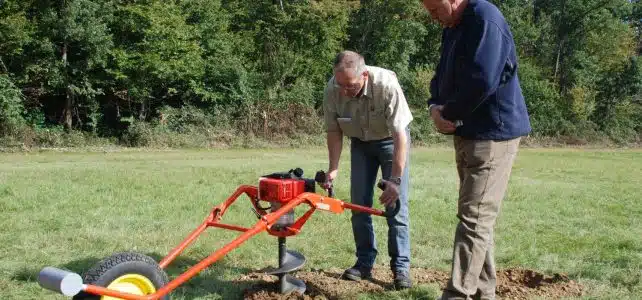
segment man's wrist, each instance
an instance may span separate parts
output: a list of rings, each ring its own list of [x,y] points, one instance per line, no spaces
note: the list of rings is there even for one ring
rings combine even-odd
[[[441,116],[441,112],[438,111],[440,110],[434,110],[438,107],[442,105],[435,104],[431,104],[428,109],[429,115],[434,118],[435,116],[435,114],[436,112],[438,116]]]
[[[428,107],[428,111],[431,115],[432,113],[432,108],[437,105],[433,104],[430,104]]]
[[[397,185],[400,185],[401,183],[401,177],[391,177],[387,180],[394,183]]]

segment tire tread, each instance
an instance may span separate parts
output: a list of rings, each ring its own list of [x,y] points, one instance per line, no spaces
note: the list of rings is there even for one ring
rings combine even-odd
[[[127,251],[116,253],[100,261],[88,270],[83,277],[83,282],[89,284],[94,284],[100,281],[101,277],[111,270],[122,264],[131,263],[141,263],[146,265],[146,267],[151,267],[154,269],[154,273],[159,275],[163,285],[168,283],[169,279],[166,273],[153,258],[141,253]],[[95,295],[89,295],[86,293],[82,292],[73,299],[99,299],[99,297]],[[170,299],[169,294],[160,299]],[[155,282],[152,278],[149,279]]]

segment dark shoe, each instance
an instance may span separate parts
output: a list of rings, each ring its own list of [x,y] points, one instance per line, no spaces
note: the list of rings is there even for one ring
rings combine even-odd
[[[348,269],[343,273],[342,278],[348,280],[357,281],[365,279],[370,279],[371,277],[371,269],[355,264],[353,267]]]
[[[398,290],[407,289],[412,287],[412,283],[409,275],[408,272],[400,271],[395,271],[394,274],[394,285],[396,290]]]

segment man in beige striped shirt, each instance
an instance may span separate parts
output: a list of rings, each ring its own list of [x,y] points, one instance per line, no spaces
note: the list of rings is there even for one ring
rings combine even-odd
[[[344,51],[338,54],[334,62],[334,76],[329,80],[324,92],[324,116],[329,156],[328,184],[337,177],[340,157],[343,145],[343,135],[350,139],[351,170],[350,174],[351,202],[355,204],[372,207],[375,182],[380,167],[386,188],[378,200],[385,206],[392,204],[399,198],[401,205],[399,212],[396,216],[387,218],[388,228],[388,251],[396,288],[401,289],[411,287],[409,272],[410,266],[410,251],[408,205],[409,176],[408,171],[410,140],[408,125],[413,119],[401,87],[394,72],[383,68],[366,65],[362,55],[351,51]],[[377,251],[371,215],[353,211],[351,220],[356,248],[357,261],[354,266],[346,270],[342,277],[349,280],[357,280],[370,278]]]

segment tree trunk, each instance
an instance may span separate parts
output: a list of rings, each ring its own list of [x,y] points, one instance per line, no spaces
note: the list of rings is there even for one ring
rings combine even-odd
[[[3,73],[8,73],[8,71],[5,64],[4,63],[1,57],[0,58],[0,69],[2,72]]]
[[[264,138],[267,138],[268,136],[268,114],[265,109],[264,111],[263,109],[262,113],[263,123],[263,134]]]
[[[68,80],[65,89],[66,93],[66,97],[64,106],[63,111],[63,125],[67,131],[71,130],[73,123],[72,115],[73,109],[73,97],[71,89]],[[67,66],[67,53],[68,51],[66,41],[63,46],[62,56],[63,64],[63,72],[65,72],[65,78],[67,78],[66,74]]]
[[[143,121],[146,119],[147,113],[147,106],[146,104],[147,100],[142,100],[141,103],[141,105],[139,113],[139,120]]]
[[[562,54],[564,52],[565,42],[564,44],[567,34],[567,28],[565,23],[566,19],[566,0],[564,0],[562,3],[560,20],[558,26],[558,45],[556,61],[555,66],[554,77],[558,82],[560,91],[563,91],[565,89],[561,83],[561,79],[557,78],[560,73],[561,60],[563,59]]]
[[[273,0],[273,4],[280,4],[280,7],[282,11],[284,10],[283,3],[283,1],[281,0]]]
[[[562,50],[563,46],[563,41],[561,38],[558,43],[557,55],[556,60],[554,74],[554,78],[557,78],[559,70],[561,55]]]

